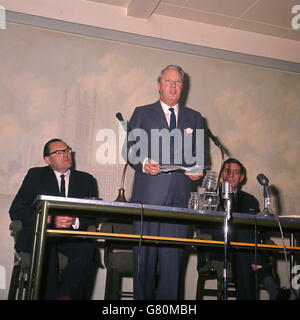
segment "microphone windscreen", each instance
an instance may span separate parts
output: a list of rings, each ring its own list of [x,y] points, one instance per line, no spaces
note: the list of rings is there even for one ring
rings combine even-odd
[[[124,121],[122,114],[119,112],[115,114],[117,115],[116,116],[119,121]]]
[[[257,177],[258,182],[263,186],[268,186],[269,181],[267,177],[263,174],[261,173],[262,174],[258,174]]]
[[[222,182],[222,198],[225,199],[230,199],[230,195],[232,194],[232,184],[230,182],[226,181]]]

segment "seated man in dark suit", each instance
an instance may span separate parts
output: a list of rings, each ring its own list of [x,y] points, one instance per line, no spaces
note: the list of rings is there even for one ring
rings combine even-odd
[[[235,252],[231,252],[229,257],[232,262],[233,266],[236,287],[237,299],[242,300],[253,300],[256,298],[255,285],[255,273],[270,295],[270,299],[276,299],[279,293],[279,288],[272,276],[270,266],[263,254],[259,250],[255,255],[254,251],[244,250],[239,250]],[[231,183],[234,196],[232,202],[233,211],[236,212],[253,214],[260,213],[259,204],[256,198],[250,194],[241,190],[242,185],[246,182],[246,170],[239,160],[232,158],[225,161],[221,169],[221,177],[223,181],[227,181]],[[254,228],[247,226],[236,226],[232,225],[229,236],[230,241],[255,243],[255,239]],[[224,241],[224,235],[223,228],[212,228],[202,229],[199,231],[212,234],[213,240]],[[211,259],[218,260],[224,260],[224,255],[222,250],[211,251]],[[198,270],[203,262],[203,252],[200,251],[198,258]],[[219,208],[222,209],[222,200]],[[258,238],[262,236],[258,234]],[[256,241],[263,240],[261,238]]]
[[[11,207],[9,211],[11,220],[20,220],[22,223],[22,229],[18,237],[15,247],[16,251],[30,252],[32,248],[32,243],[35,220],[35,208],[32,204],[37,195],[66,196],[75,198],[98,197],[98,191],[96,181],[90,174],[72,169],[72,150],[65,142],[60,139],[52,139],[45,144],[43,153],[44,159],[48,166],[31,168],[26,175],[20,188],[12,203]],[[80,241],[72,239],[66,239],[55,238],[47,240],[47,252],[45,256],[44,271],[45,280],[43,282],[43,299],[82,299],[83,297],[88,275],[94,254],[95,249],[93,243],[89,241]],[[90,219],[67,215],[61,216],[53,216],[48,215],[48,226],[56,228],[86,230],[94,222]],[[63,253],[68,259],[68,264],[62,275],[62,279],[58,282],[57,257],[58,252]]]

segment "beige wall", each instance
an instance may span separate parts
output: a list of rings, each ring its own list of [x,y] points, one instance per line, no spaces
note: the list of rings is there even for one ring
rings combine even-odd
[[[8,23],[6,30],[0,33],[1,48],[0,55],[0,108],[1,112],[0,125],[0,195],[1,199],[0,216],[0,265],[5,266],[9,279],[12,262],[12,241],[9,236],[8,227],[9,221],[7,212],[11,201],[29,167],[44,165],[42,157],[42,147],[47,140],[57,136],[65,139],[75,151],[77,169],[91,172],[97,179],[101,197],[106,200],[116,199],[123,165],[117,164],[99,164],[96,156],[104,142],[97,141],[98,130],[111,129],[118,134],[119,126],[114,114],[121,111],[125,119],[129,119],[135,106],[149,103],[157,99],[156,78],[160,70],[166,65],[172,63],[182,66],[188,75],[189,90],[186,104],[201,112],[211,130],[218,136],[231,155],[240,159],[248,169],[248,183],[244,189],[254,194],[262,203],[262,190],[256,180],[256,175],[262,171],[268,176],[271,184],[278,190],[281,214],[297,214],[300,200],[296,190],[300,190],[299,141],[299,127],[300,75],[243,64],[97,39]],[[220,163],[220,152],[211,146],[212,167],[218,171]],[[129,198],[133,174],[130,170],[126,184],[127,198]],[[0,299],[6,299],[8,282],[5,289],[0,288]],[[277,200],[273,196],[272,207],[277,209]]]

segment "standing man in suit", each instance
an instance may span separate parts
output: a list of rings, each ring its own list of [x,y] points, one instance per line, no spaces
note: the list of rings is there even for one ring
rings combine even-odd
[[[17,251],[31,252],[35,220],[35,215],[36,209],[32,204],[37,195],[46,195],[78,198],[93,197],[97,197],[98,193],[96,181],[90,174],[72,169],[72,150],[65,142],[60,139],[52,139],[45,144],[43,153],[44,159],[48,166],[31,168],[26,175],[20,188],[12,203],[11,207],[9,211],[11,220],[20,220],[22,223],[22,229],[18,237],[15,247]],[[44,273],[46,278],[44,284],[43,299],[82,299],[87,281],[87,277],[92,261],[94,254],[94,244],[91,242],[78,241],[73,239],[54,239],[47,240],[47,249]],[[55,228],[85,230],[94,222],[90,219],[66,215],[58,215],[52,216],[48,215],[48,225]],[[68,264],[63,273],[61,281],[58,281],[57,258],[58,251],[62,253],[68,258]]]
[[[192,187],[192,181],[196,181],[203,175],[202,170],[193,174],[177,171],[166,173],[161,171],[161,165],[170,164],[176,164],[186,166],[194,165],[204,154],[196,155],[196,147],[197,129],[203,129],[203,122],[200,113],[186,107],[179,103],[184,81],[184,71],[176,65],[169,65],[162,70],[157,81],[157,87],[159,94],[159,100],[152,104],[136,108],[128,124],[132,134],[133,150],[135,145],[142,147],[134,154],[139,157],[139,161],[132,161],[134,157],[129,156],[130,163],[135,170],[134,183],[131,201],[164,206],[187,207]],[[178,299],[178,292],[179,276],[183,253],[183,248],[179,247],[153,246],[140,246],[134,248],[134,299]],[[134,230],[136,234],[141,234],[157,236],[176,237],[182,238],[187,236],[188,226],[174,223],[146,222],[134,222]],[[176,142],[176,137],[170,137],[169,144],[163,142],[164,138],[154,141],[154,133],[160,131],[166,130],[170,135],[177,132],[183,139]],[[194,157],[194,164],[187,160],[184,150],[188,146],[183,142],[184,132],[192,136],[191,152]],[[160,277],[155,297],[152,296],[153,284],[156,272],[157,264],[159,264],[159,273]],[[142,131],[145,135],[137,136],[133,135],[136,129]]]

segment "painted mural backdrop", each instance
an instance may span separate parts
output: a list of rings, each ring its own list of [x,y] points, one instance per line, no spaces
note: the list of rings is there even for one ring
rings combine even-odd
[[[0,179],[6,183],[0,183],[0,195],[14,195],[29,167],[43,165],[42,148],[47,140],[57,136],[65,139],[74,149],[77,168],[91,172],[98,179],[101,198],[112,201],[116,196],[123,166],[120,162],[119,151],[119,137],[123,133],[115,116],[115,112],[122,112],[124,118],[128,120],[135,106],[149,103],[157,99],[156,78],[160,70],[167,64],[173,63],[181,65],[188,75],[187,105],[200,111],[205,118],[208,126],[224,145],[232,156],[239,158],[248,168],[248,183],[245,188],[253,193],[262,201],[262,191],[256,180],[256,175],[261,172],[267,175],[274,190],[274,209],[279,208],[282,213],[296,213],[299,205],[300,175],[299,155],[300,85],[300,75],[236,63],[159,50],[50,31],[13,24],[9,24],[7,29],[0,33],[1,44],[0,57],[1,70],[0,77],[0,107],[1,111],[0,126]],[[105,129],[115,132],[116,149],[103,152],[106,146],[111,146],[111,141],[99,140]],[[212,166],[217,171],[221,162],[219,151],[210,146]],[[129,198],[133,172],[129,172],[127,193]],[[100,163],[101,154],[113,161]]]

